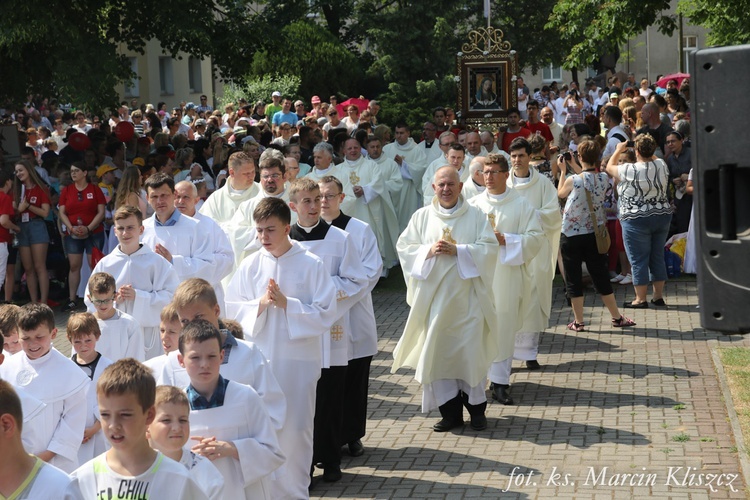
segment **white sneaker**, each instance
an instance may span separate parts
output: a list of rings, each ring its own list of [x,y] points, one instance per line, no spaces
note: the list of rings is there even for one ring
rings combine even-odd
[[[623,279],[619,281],[619,284],[624,285],[628,285],[633,283],[632,276],[629,272]]]
[[[619,283],[627,276],[620,274],[619,274],[609,280],[612,283]]]

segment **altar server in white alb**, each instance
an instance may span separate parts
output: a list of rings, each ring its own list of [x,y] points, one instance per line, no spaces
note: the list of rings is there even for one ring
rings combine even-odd
[[[94,307],[94,315],[98,322],[101,335],[97,343],[97,350],[104,356],[113,361],[129,357],[141,361],[145,361],[145,352],[143,330],[138,322],[131,316],[119,310],[114,306],[117,295],[117,287],[115,279],[112,275],[104,272],[98,272],[91,275],[87,285],[88,290],[87,299]]]
[[[402,268],[407,284],[407,302],[411,308],[403,333],[394,351],[393,373],[403,366],[416,369],[415,379],[423,385],[422,409],[424,413],[439,408],[442,419],[432,427],[436,432],[444,432],[463,425],[463,405],[467,407],[473,429],[481,430],[487,427],[485,385],[487,372],[497,353],[496,330],[496,313],[493,300],[492,281],[497,260],[498,244],[486,215],[466,202],[460,195],[462,186],[456,168],[448,166],[436,171],[433,187],[436,193],[431,205],[418,210],[399,239],[398,248]]]
[[[92,273],[105,272],[115,277],[117,288],[115,300],[118,310],[137,318],[143,332],[146,359],[157,356],[162,352],[159,340],[159,326],[161,309],[169,303],[179,283],[179,279],[172,265],[165,259],[146,246],[139,243],[139,238],[143,231],[142,214],[138,208],[131,206],[123,206],[116,211],[114,217],[114,231],[119,243],[113,251],[98,262]],[[87,296],[86,301],[90,312],[95,310],[93,305]]]
[[[350,308],[362,299],[368,288],[369,281],[353,239],[348,233],[326,223],[321,217],[321,194],[317,183],[309,178],[295,180],[290,189],[290,208],[298,213],[298,222],[291,227],[290,238],[299,242],[301,246],[322,259],[332,278],[337,291],[337,320],[331,328],[330,334],[324,336],[323,358],[323,369],[317,387],[315,418],[313,463],[322,463],[324,471],[323,479],[330,482],[339,480],[342,476],[340,467],[341,457],[341,435],[343,424],[344,384],[348,360],[349,338],[352,326],[349,315]]]
[[[224,290],[222,286],[222,280],[232,272],[234,267],[234,253],[227,237],[219,224],[209,217],[200,213],[196,209],[197,204],[200,200],[196,186],[191,181],[180,181],[175,186],[174,206],[181,214],[197,220],[199,237],[208,240],[210,253],[212,257],[214,266],[213,273],[213,279],[209,281],[213,284],[220,304],[224,305]]]
[[[367,223],[374,233],[384,266],[390,268],[396,265],[398,261],[395,246],[399,233],[398,219],[386,187],[385,177],[375,163],[362,155],[362,149],[359,142],[353,138],[347,140],[344,145],[345,159],[341,165],[348,174],[356,200],[351,212],[346,214]]]
[[[516,336],[515,359],[525,360],[527,368],[535,370],[540,368],[537,358],[540,333],[548,327],[552,300],[552,287],[556,266],[562,223],[562,217],[555,186],[535,169],[529,167],[531,147],[525,138],[517,138],[512,141],[510,148],[512,170],[507,182],[508,186],[524,197],[535,210],[545,236],[545,240],[536,257],[530,262],[529,269],[531,276],[531,299],[524,306],[524,314],[522,326]]]
[[[44,404],[43,417],[34,419],[34,425],[28,425],[22,434],[29,452],[70,474],[78,465],[78,452],[83,439],[87,410],[86,396],[90,380],[74,363],[51,346],[57,332],[53,311],[47,305],[31,303],[22,307],[18,316],[18,329],[23,352],[13,355],[0,366],[0,378],[17,386]]]
[[[226,267],[222,258],[218,261],[213,254],[213,246],[210,238],[200,232],[199,221],[183,215],[175,207],[175,184],[173,178],[163,173],[156,173],[149,177],[145,184],[149,203],[154,210],[154,215],[143,221],[144,231],[141,239],[142,243],[171,263],[178,275],[180,281],[195,277],[205,279],[211,283],[218,283],[223,277],[221,271]]]
[[[247,257],[259,249],[260,245],[254,227],[253,212],[261,200],[270,197],[277,198],[289,204],[289,193],[285,182],[286,166],[282,153],[273,149],[268,149],[261,155],[260,164],[260,177],[261,191],[257,196],[241,204],[229,224],[225,228],[235,250],[235,268]],[[293,214],[293,222],[296,222],[296,214]]]
[[[82,500],[81,495],[68,475],[59,469],[28,453],[24,446],[21,435],[25,424],[24,407],[13,386],[8,381],[0,380],[0,451],[0,470],[4,471],[0,477],[0,497],[16,500],[54,499],[65,500]],[[4,361],[0,353],[0,365]]]
[[[272,475],[285,461],[277,440],[276,432],[266,409],[255,390],[248,386],[221,376],[219,367],[224,356],[221,336],[215,326],[205,320],[194,320],[185,324],[180,341],[180,362],[186,369],[190,379],[186,392],[190,407],[190,436],[195,441],[190,451],[210,459],[225,479],[223,497],[228,499],[271,500],[277,498],[272,491]]]
[[[366,272],[369,283],[361,300],[352,306],[349,313],[351,326],[349,341],[349,359],[346,372],[342,437],[342,443],[347,443],[350,456],[360,456],[365,452],[361,440],[366,434],[367,404],[370,365],[373,357],[377,352],[377,329],[371,293],[378,281],[383,267],[375,235],[368,224],[341,212],[340,205],[343,198],[341,183],[333,176],[323,177],[320,183],[322,217],[326,222],[347,232],[357,244],[361,261]]]
[[[266,198],[259,203],[253,215],[261,249],[243,261],[228,287],[227,316],[241,322],[244,330],[266,355],[286,397],[288,407],[286,423],[278,432],[280,446],[287,459],[286,465],[276,471],[274,484],[275,498],[285,499],[307,498],[313,452],[313,426],[317,383],[323,364],[323,335],[330,335],[331,326],[338,317],[336,311],[336,289],[325,265],[320,259],[289,238],[291,214],[288,205],[277,198]]]
[[[384,155],[394,160],[399,166],[403,182],[402,190],[399,195],[399,203],[396,210],[399,221],[399,227],[401,231],[407,226],[412,215],[422,204],[422,193],[421,189],[423,176],[427,166],[427,159],[424,152],[410,136],[410,128],[405,122],[398,122],[394,129],[395,141],[384,146]],[[346,207],[341,208],[346,212]]]
[[[247,153],[240,151],[232,154],[228,161],[228,177],[225,184],[210,195],[200,209],[200,213],[209,217],[221,225],[230,221],[240,204],[254,197],[259,193],[260,187],[255,181],[255,163],[252,157]]]
[[[529,303],[531,290],[531,277],[528,267],[546,240],[534,208],[517,192],[507,187],[509,168],[507,160],[500,154],[491,153],[486,157],[483,173],[487,189],[483,193],[472,198],[469,203],[486,213],[499,245],[498,261],[493,278],[493,289],[496,309],[498,316],[496,338],[498,345],[498,354],[489,372],[489,378],[492,384],[493,398],[504,404],[513,404],[508,391],[516,332],[521,328],[522,314],[522,304]]]

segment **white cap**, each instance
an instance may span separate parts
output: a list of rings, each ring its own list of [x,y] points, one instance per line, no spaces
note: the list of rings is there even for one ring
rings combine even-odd
[[[272,97],[281,97],[281,93],[279,91],[275,91],[272,93]]]

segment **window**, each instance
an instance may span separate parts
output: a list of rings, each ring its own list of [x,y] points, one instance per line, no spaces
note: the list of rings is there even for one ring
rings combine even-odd
[[[160,89],[161,95],[172,95],[174,91],[173,61],[171,57],[159,57],[159,69]]]
[[[125,90],[124,95],[127,97],[139,97],[139,85],[138,66],[138,62],[136,57],[129,57],[130,69],[135,75],[133,79],[125,84]]]
[[[202,92],[202,85],[201,60],[194,57],[189,57],[188,61],[189,81],[189,89],[191,93],[198,93]]]
[[[554,81],[558,81],[558,82],[562,81],[562,68],[558,66],[554,68],[551,62],[547,67],[543,68],[543,72],[542,76],[543,82],[548,83]]]
[[[690,71],[690,55],[698,49],[698,40],[696,35],[683,35],[683,53],[682,55],[684,63],[684,71],[689,74]]]

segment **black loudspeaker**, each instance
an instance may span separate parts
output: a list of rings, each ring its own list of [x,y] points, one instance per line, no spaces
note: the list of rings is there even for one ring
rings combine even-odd
[[[750,72],[750,45],[738,46],[698,50],[691,56],[691,117],[694,142],[692,151],[697,253],[701,324],[704,328],[729,333],[750,333],[750,135],[745,119],[750,111],[750,95],[745,81]]]

